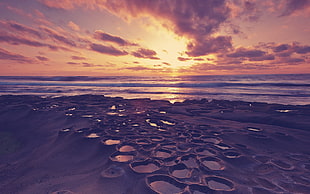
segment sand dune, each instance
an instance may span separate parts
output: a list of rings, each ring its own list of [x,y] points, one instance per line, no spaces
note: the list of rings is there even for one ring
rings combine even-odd
[[[5,194],[18,193],[40,194],[45,193],[118,194],[179,193],[309,193],[310,189],[310,106],[296,106],[260,103],[198,100],[190,100],[172,104],[167,101],[144,99],[128,99],[89,95],[52,98],[42,98],[35,96],[0,96],[0,191]]]

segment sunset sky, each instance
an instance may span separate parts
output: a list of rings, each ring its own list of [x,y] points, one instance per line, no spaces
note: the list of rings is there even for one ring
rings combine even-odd
[[[0,75],[94,75],[99,76],[122,75],[157,75],[242,74],[289,73],[310,73],[310,0],[0,0]]]

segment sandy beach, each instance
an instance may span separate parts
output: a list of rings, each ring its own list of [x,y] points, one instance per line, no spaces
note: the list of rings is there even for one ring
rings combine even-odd
[[[107,194],[190,193],[194,194],[207,193],[310,193],[310,105],[301,106],[217,100],[188,100],[172,104],[168,101],[144,99],[128,99],[107,97],[96,95],[87,95],[51,98],[43,98],[36,96],[0,96],[0,194],[41,194],[45,193],[62,194]]]

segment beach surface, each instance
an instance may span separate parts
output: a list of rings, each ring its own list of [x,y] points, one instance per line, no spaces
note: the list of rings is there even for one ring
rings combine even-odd
[[[48,193],[59,194],[107,194],[196,193],[310,193],[310,105],[299,106],[222,100],[188,100],[172,104],[168,101],[144,99],[125,99],[118,97],[105,97],[101,95],[87,95],[47,98],[37,96],[9,95],[0,97],[0,193],[7,194],[15,193],[36,194]]]

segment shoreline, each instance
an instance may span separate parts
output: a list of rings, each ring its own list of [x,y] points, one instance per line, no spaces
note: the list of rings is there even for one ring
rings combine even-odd
[[[186,100],[182,102],[171,103],[163,100],[137,99],[126,99],[119,97],[106,97],[102,95],[83,95],[46,98],[30,95],[1,95],[0,100],[0,129],[2,149],[0,151],[0,189],[5,193],[62,193],[91,193],[114,194],[131,193],[139,194],[148,193],[168,193],[164,190],[187,191],[191,193],[260,193],[264,192],[275,193],[290,193],[294,192],[305,193],[310,190],[310,153],[308,149],[310,132],[310,105],[287,105],[237,101],[217,100]]]
[[[68,98],[82,96],[96,96],[108,98],[122,99],[125,100],[141,100],[162,101],[166,101],[172,104],[177,103],[183,103],[187,101],[190,102],[197,102],[197,104],[200,100],[202,103],[210,102],[209,103],[213,101],[238,103],[238,102],[243,103],[247,103],[252,104],[254,103],[271,105],[294,106],[310,106],[310,102],[309,104],[288,104],[272,102],[256,101],[236,100],[217,99],[215,98],[177,98],[177,100],[172,99],[168,100],[171,98],[158,98],[138,97],[133,97],[131,98],[114,95],[94,94],[77,94],[69,95],[71,94],[65,95],[48,95],[28,94],[21,93],[19,94],[0,94],[0,97],[19,96],[26,96],[31,97],[29,96],[38,97],[44,99],[50,99],[68,97]]]

